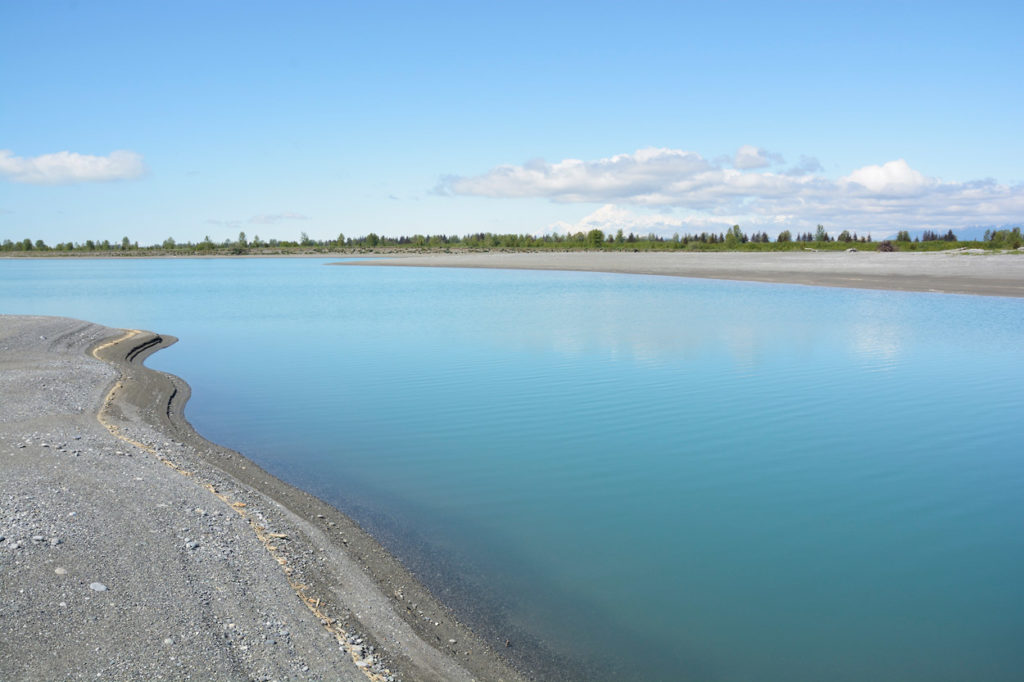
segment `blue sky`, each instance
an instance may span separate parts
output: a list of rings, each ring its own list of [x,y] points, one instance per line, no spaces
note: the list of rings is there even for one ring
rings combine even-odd
[[[883,234],[898,229],[1008,223],[1024,220],[1024,87],[1022,82],[1024,8],[1018,3],[559,3],[454,3],[0,2],[0,238],[58,241],[130,237],[143,243],[175,239],[278,237],[434,233],[574,231],[594,227],[641,232],[694,232],[738,222],[750,231],[825,227]]]

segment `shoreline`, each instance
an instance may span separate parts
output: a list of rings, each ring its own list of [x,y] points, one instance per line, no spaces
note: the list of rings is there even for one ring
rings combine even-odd
[[[336,508],[274,477],[238,453],[205,440],[183,417],[190,390],[181,378],[144,367],[144,359],[177,339],[136,330],[116,330],[67,318],[0,316],[0,386],[19,399],[0,404],[0,490],[15,512],[0,515],[3,604],[0,609],[0,677],[43,679],[85,672],[109,679],[138,679],[175,663],[191,674],[206,670],[212,678],[286,676],[298,679],[413,680],[527,679],[462,623],[373,538]],[[108,531],[81,532],[78,518],[90,519]],[[109,661],[92,654],[112,644],[119,650]],[[254,640],[264,621],[281,630]],[[66,511],[68,496],[92,512]],[[153,598],[165,607],[151,614],[142,604]],[[142,543],[126,525],[146,525]],[[24,490],[32,491],[25,500],[15,499]],[[54,635],[41,637],[37,627]]]
[[[845,288],[1014,297],[1024,297],[1024,254],[973,254],[951,251],[913,253],[845,252],[731,252],[709,253],[667,252],[620,252],[577,251],[573,252],[537,252],[437,253],[417,255],[392,254],[378,256],[372,260],[338,262],[330,265],[353,267],[433,267],[577,271],[667,276]]]

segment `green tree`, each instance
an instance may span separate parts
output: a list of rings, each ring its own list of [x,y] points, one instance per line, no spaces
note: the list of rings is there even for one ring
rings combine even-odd
[[[173,237],[169,237],[162,242],[162,248],[166,250],[171,250],[176,247],[176,243]]]
[[[776,239],[777,243],[786,243],[792,241],[792,236],[790,230],[782,230],[778,235]]]
[[[131,243],[128,237],[124,236],[121,242],[121,250],[129,250],[131,247]]]
[[[238,236],[237,245],[242,248],[248,247],[248,242],[246,237],[246,233],[241,230]]]
[[[843,230],[838,237],[838,241],[843,242],[849,242],[853,241],[853,238],[848,230]]]
[[[380,240],[377,234],[370,232],[364,239],[365,244],[370,247],[375,247],[379,244]]]
[[[819,224],[816,227],[815,237],[815,241],[820,242],[828,242],[829,238],[828,234],[823,225]]]
[[[603,245],[604,237],[604,233],[599,229],[591,229],[587,234],[587,244],[589,248],[599,248]]]
[[[902,242],[910,242],[911,238],[907,230],[901,230],[897,232],[896,240]]]
[[[725,243],[727,249],[736,249],[741,244],[746,242],[747,238],[742,231],[739,225],[735,225],[725,234]]]

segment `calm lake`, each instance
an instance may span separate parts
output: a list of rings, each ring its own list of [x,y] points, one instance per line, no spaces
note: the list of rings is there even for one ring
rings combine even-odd
[[[313,492],[356,518],[493,643],[505,640],[544,677],[721,681],[884,680],[1021,680],[1024,666],[1024,300],[586,273],[326,266],[332,259],[0,260],[0,313],[61,315],[179,336],[180,343],[151,357],[148,365],[183,377],[194,389],[186,416],[205,437],[238,450],[282,478]]]

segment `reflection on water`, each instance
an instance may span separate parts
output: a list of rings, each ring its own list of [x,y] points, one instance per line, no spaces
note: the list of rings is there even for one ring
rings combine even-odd
[[[1016,425],[1024,405],[1024,301],[582,273],[324,267],[321,260],[167,260],[163,261],[8,261],[0,263],[0,311],[67,315],[174,334],[182,341],[149,363],[186,378],[194,389],[187,416],[203,432],[354,514],[485,632],[546,651],[556,664],[576,656],[596,668],[587,678],[730,680],[1018,680],[1024,657],[1016,643],[1024,629],[1024,544],[1018,522],[1024,515],[1024,473]]]

